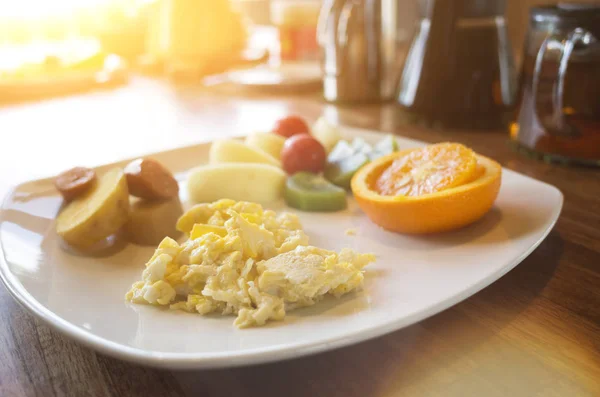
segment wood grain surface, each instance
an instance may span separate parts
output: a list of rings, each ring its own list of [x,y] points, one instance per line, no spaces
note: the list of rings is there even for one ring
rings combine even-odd
[[[600,396],[600,170],[546,164],[513,152],[504,131],[489,132],[436,130],[407,125],[405,114],[392,104],[346,108],[325,104],[317,96],[281,97],[254,96],[196,90],[178,90],[145,80],[136,80],[131,86],[114,91],[0,109],[0,189],[3,194],[11,183],[51,175],[75,164],[91,166],[145,153],[176,147],[230,134],[269,128],[275,119],[291,111],[313,120],[323,113],[343,124],[382,130],[430,142],[450,140],[466,143],[482,154],[495,158],[508,168],[557,186],[565,195],[564,210],[554,230],[534,252],[510,273],[469,299],[425,321],[380,338],[330,352],[280,363],[224,370],[174,372],[148,368],[105,357],[62,337],[30,316],[0,286],[0,396],[262,396],[358,396]]]

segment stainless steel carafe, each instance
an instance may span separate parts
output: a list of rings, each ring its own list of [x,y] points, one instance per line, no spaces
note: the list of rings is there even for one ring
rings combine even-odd
[[[401,2],[394,0],[325,0],[320,15],[318,29],[318,40],[323,52],[324,94],[326,100],[338,102],[377,102],[394,99],[403,61],[408,49],[417,13],[417,7],[414,0],[408,0]]]

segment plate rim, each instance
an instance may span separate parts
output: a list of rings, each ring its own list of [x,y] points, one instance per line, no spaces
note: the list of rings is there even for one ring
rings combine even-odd
[[[542,234],[529,248],[512,260],[509,264],[442,302],[432,305],[421,311],[388,323],[383,326],[371,326],[353,331],[341,338],[336,337],[305,343],[300,346],[272,346],[260,348],[247,349],[240,353],[223,352],[199,353],[182,353],[154,352],[124,345],[96,335],[62,318],[36,300],[25,288],[15,275],[10,270],[0,243],[0,280],[13,298],[29,312],[56,331],[85,346],[103,354],[126,361],[159,368],[178,369],[211,369],[252,365],[292,359],[341,348],[385,335],[422,321],[451,307],[474,295],[502,277],[517,266],[537,248],[553,229],[561,214],[564,202],[564,195],[558,188],[550,184],[508,169],[503,168],[503,172],[508,171],[543,185],[558,194],[558,205],[554,208]],[[0,215],[4,212],[7,202],[19,187],[32,182],[46,181],[51,178],[41,178],[21,183],[8,189],[2,201]],[[164,151],[147,154],[147,156],[205,145],[212,140],[208,140],[192,145],[186,145]],[[361,134],[370,135],[382,133],[360,128],[344,127],[345,131],[352,131],[351,135]],[[99,165],[95,168],[109,167],[129,160],[123,160],[114,163]],[[425,142],[393,134],[419,144],[428,144]]]

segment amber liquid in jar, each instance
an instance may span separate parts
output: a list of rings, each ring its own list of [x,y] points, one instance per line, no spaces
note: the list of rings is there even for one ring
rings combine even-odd
[[[511,138],[522,146],[535,152],[552,155],[585,162],[600,162],[600,58],[592,61],[571,59],[566,72],[562,109],[567,126],[566,131],[549,131],[548,127],[552,113],[551,106],[535,105],[536,99],[533,92],[534,70],[536,60],[535,56],[528,55],[524,63],[515,117],[510,129]],[[544,100],[536,102],[550,104],[553,93],[552,87],[556,79],[557,61],[549,60],[541,66],[537,96]]]

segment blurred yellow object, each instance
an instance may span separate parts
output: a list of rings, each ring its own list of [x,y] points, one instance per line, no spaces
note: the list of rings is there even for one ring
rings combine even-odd
[[[229,0],[159,0],[149,22],[149,31],[147,37],[147,54],[160,62],[179,64],[183,63],[192,66],[202,65],[214,59],[220,59],[230,54],[238,55],[246,47],[247,29],[246,24],[242,15],[232,7]]]
[[[56,77],[72,76],[77,72],[97,72],[106,69],[106,58],[115,53],[112,48],[104,47],[104,35],[113,30],[119,30],[119,44],[132,46],[133,36],[129,31],[134,30],[133,21],[141,25],[144,20],[142,10],[155,0],[19,0],[0,5],[0,80],[8,82],[35,79],[52,79]],[[139,42],[143,45],[146,27],[142,26]],[[127,35],[122,32],[128,27]]]
[[[0,81],[19,81],[40,79],[48,79],[70,75],[76,72],[96,72],[104,69],[108,54],[102,51],[96,39],[71,39],[63,41],[49,41],[26,44],[8,49],[4,49],[3,53],[5,62],[0,62]]]
[[[110,88],[126,83],[128,79],[128,65],[121,57],[103,51],[97,41],[90,39],[77,39],[73,38],[65,41],[39,41],[35,43],[25,44],[8,49],[4,48],[0,54],[0,103],[39,100],[53,97],[85,92],[93,89]]]

